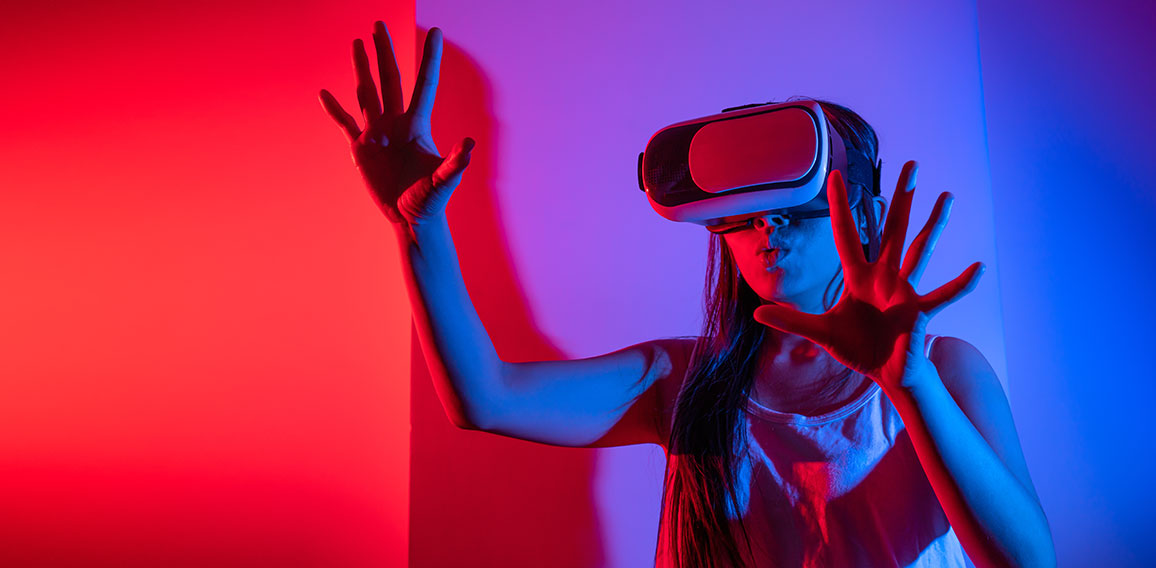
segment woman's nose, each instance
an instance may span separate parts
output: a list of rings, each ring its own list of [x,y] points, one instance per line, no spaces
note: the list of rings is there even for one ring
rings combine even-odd
[[[755,218],[754,223],[755,228],[761,230],[769,228],[772,231],[787,225],[788,219],[781,215],[771,214]]]

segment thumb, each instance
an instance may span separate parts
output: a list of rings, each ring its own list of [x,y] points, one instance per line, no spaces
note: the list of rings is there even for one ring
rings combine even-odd
[[[449,189],[451,192],[460,182],[465,169],[470,162],[472,150],[476,143],[472,138],[467,137],[455,145],[432,174],[433,190]]]
[[[755,308],[754,317],[758,322],[783,332],[800,336],[820,345],[826,345],[827,332],[823,315],[801,312],[790,307],[771,303]]]

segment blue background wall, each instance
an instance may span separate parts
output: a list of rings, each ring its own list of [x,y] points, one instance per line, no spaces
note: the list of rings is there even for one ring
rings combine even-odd
[[[1154,508],[1152,418],[1156,395],[1156,374],[1152,367],[1154,299],[1151,290],[1155,274],[1153,257],[1156,186],[1152,180],[1156,89],[1151,54],[1156,53],[1156,7],[1143,2],[1063,2],[979,2],[978,21],[985,99],[1011,401],[1032,474],[1049,517],[1062,566],[1151,566],[1153,561]]]

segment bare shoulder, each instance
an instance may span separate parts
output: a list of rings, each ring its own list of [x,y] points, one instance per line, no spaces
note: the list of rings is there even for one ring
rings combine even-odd
[[[985,357],[975,346],[960,338],[944,336],[933,343],[930,359],[935,366],[946,389],[972,424],[1002,460],[1031,493],[1035,492],[1022,451],[1008,399],[998,376]]]
[[[669,434],[677,397],[681,389],[690,366],[694,348],[697,341],[697,337],[679,337],[655,340],[669,358],[669,367],[657,382],[657,414],[659,422],[657,428],[663,449],[668,447]]]
[[[993,385],[1002,387],[994,370],[981,352],[973,345],[965,340],[950,336],[941,336],[934,342],[929,358],[935,365],[940,374],[945,386],[953,395],[964,394],[969,390],[977,387]]]
[[[968,416],[975,422],[983,419],[988,413],[984,410],[992,405],[1007,406],[1006,395],[996,373],[982,353],[974,346],[965,340],[955,337],[943,336],[934,341],[929,358],[936,368],[945,387]]]

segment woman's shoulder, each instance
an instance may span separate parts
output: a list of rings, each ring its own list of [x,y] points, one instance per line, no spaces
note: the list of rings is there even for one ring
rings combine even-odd
[[[695,336],[678,336],[665,339],[680,356],[688,358],[689,359],[696,344],[698,343],[699,337]]]
[[[950,336],[939,336],[929,350],[928,358],[934,366],[942,384],[969,417],[982,420],[986,410],[994,406],[1002,407],[1007,405],[1006,393],[994,369],[977,347],[965,340]]]
[[[656,383],[659,418],[660,416],[659,435],[664,448],[669,437],[671,423],[676,402],[692,361],[694,349],[699,337],[689,336],[680,336],[660,339],[654,341],[664,349],[670,363],[670,371],[662,376]]]
[[[699,338],[691,336],[680,336],[660,339],[655,341],[669,359],[670,363],[670,372],[664,377],[668,384],[674,383],[680,387],[690,366],[695,347]]]
[[[989,371],[994,374],[989,363],[980,351],[974,345],[963,339],[947,335],[935,336],[929,335],[925,344],[927,356],[942,374],[952,375],[965,374],[956,371],[978,372]]]
[[[1028,472],[1005,389],[996,372],[981,352],[969,342],[959,338],[945,336],[934,342],[931,359],[944,386],[964,414],[980,434],[1025,487],[1035,495],[1035,489]]]

